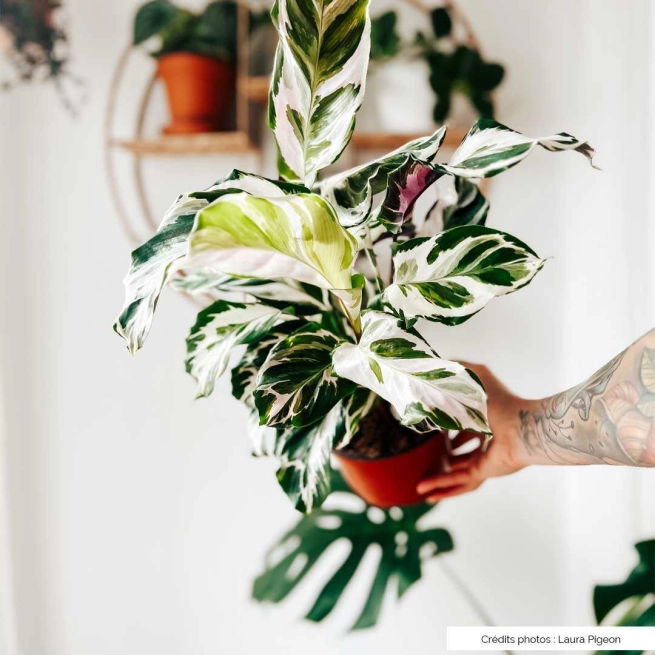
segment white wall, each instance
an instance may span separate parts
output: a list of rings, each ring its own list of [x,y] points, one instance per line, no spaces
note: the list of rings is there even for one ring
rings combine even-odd
[[[18,638],[21,655],[253,653],[384,653],[443,647],[446,625],[477,623],[477,619],[435,563],[428,565],[426,579],[399,607],[388,608],[377,631],[347,637],[342,630],[364,588],[355,589],[327,628],[296,622],[309,597],[295,598],[286,609],[263,610],[248,601],[249,586],[267,544],[295,518],[266,463],[249,458],[244,413],[223,382],[210,400],[193,403],[193,382],[183,373],[183,339],[195,315],[191,304],[170,294],[164,298],[147,347],[133,360],[110,328],[123,300],[121,281],[128,263],[128,247],[112,210],[102,164],[102,119],[111,70],[128,36],[136,0],[97,3],[69,1],[76,70],[88,81],[91,98],[77,121],[69,119],[49,89],[35,87],[0,96],[0,190],[2,225],[2,317],[0,338],[6,404],[8,481]],[[652,20],[645,1],[552,0],[541,2],[463,0],[488,54],[507,64],[508,76],[498,101],[498,115],[510,125],[535,136],[565,130],[593,141],[605,172],[594,172],[579,157],[541,153],[493,183],[491,224],[517,235],[552,260],[530,288],[496,303],[461,328],[434,331],[442,353],[490,363],[517,391],[538,397],[577,382],[653,324],[651,173],[653,84],[649,64]],[[447,561],[478,594],[498,624],[590,624],[592,583],[620,578],[629,569],[631,542],[655,527],[643,505],[652,488],[652,472],[591,468],[584,470],[533,469],[487,484],[477,493],[442,504],[434,520],[453,531],[458,549]],[[248,169],[252,161],[211,159],[148,163],[147,180],[160,213],[180,190],[207,185],[236,165]],[[142,62],[131,82],[138,91],[148,62]],[[121,127],[128,130],[133,118],[126,101]],[[122,159],[122,174],[129,175],[129,159]]]

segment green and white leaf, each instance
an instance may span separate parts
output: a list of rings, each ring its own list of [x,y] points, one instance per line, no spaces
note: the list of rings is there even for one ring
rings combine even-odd
[[[593,166],[594,149],[588,144],[566,133],[561,133],[541,138],[530,138],[490,119],[481,119],[476,122],[453,155],[448,165],[443,166],[451,174],[464,177],[481,178],[491,177],[514,166],[527,157],[536,146],[540,146],[549,151],[554,152],[573,150],[582,153]]]
[[[232,394],[236,399],[241,401],[248,406],[255,408],[252,394],[256,386],[257,378],[273,347],[297,330],[308,325],[306,321],[301,319],[291,319],[275,325],[267,333],[257,340],[249,342],[241,359],[233,368],[231,374]]]
[[[384,203],[382,199],[375,207],[373,203],[375,195],[382,193],[388,194],[395,185],[398,177],[413,164],[417,162],[428,164],[432,162],[437,154],[445,136],[446,128],[442,127],[430,136],[413,140],[385,156],[368,163],[332,176],[320,182],[317,187],[318,192],[334,207],[341,225],[350,228],[361,224],[370,217],[377,215]]]
[[[344,432],[343,413],[341,402],[332,408],[322,420],[309,426],[289,429],[278,435],[276,442],[276,451],[280,459],[280,467],[276,474],[279,484],[288,496],[296,509],[304,513],[308,513],[320,506],[331,492],[331,453]]]
[[[219,300],[200,312],[187,340],[187,352],[186,369],[198,383],[197,397],[206,397],[212,393],[216,381],[226,370],[231,354],[236,346],[258,340],[268,333],[276,323],[296,318],[291,314],[284,314],[280,309],[257,303],[244,304]]]
[[[179,260],[187,253],[189,235],[192,229],[197,212],[208,205],[208,198],[214,200],[223,195],[241,191],[258,195],[281,196],[295,189],[304,190],[302,188],[234,170],[231,174],[205,191],[181,194],[167,212],[156,234],[144,244],[132,252],[131,265],[124,282],[126,292],[123,309],[114,326],[114,330],[127,341],[128,348],[133,354],[142,347],[151,327],[154,313],[162,288],[178,269]]]
[[[302,427],[322,420],[340,400],[353,392],[355,387],[349,382],[335,377],[332,368],[332,352],[340,342],[335,335],[316,324],[311,324],[289,336],[272,349],[260,372],[254,394],[255,403],[260,415],[260,422],[275,427]]]
[[[415,331],[404,329],[399,321],[392,316],[383,312],[367,311],[362,316],[362,335],[358,344],[342,343],[332,355],[334,370],[338,375],[371,390],[391,404],[399,416],[401,423],[422,432],[437,429],[463,429],[486,433],[490,432],[486,417],[486,395],[479,380],[460,364],[441,359]]]
[[[463,322],[479,311],[492,299],[512,292],[528,284],[545,263],[528,246],[508,234],[482,226],[464,226],[450,229],[432,238],[420,238],[409,240],[398,247],[393,258],[395,271],[393,282],[384,292],[383,303],[391,312],[408,319],[420,317],[452,325]]]
[[[358,277],[353,275],[353,265],[357,251],[357,240],[340,226],[333,210],[326,201],[316,194],[299,194],[276,198],[259,198],[240,193],[222,197],[198,213],[190,240],[189,253],[184,263],[185,268],[210,268],[229,275],[263,279],[290,279],[327,289],[338,295],[353,318],[358,315],[361,298],[361,283]]]
[[[467,225],[485,225],[489,209],[489,202],[481,192],[475,181],[467,178],[445,175],[435,185],[438,193],[437,199],[425,216],[424,221],[412,220],[416,228],[415,236],[419,237],[426,236],[430,237],[451,228]]]
[[[295,508],[303,512],[309,512],[320,506],[331,491],[331,454],[334,449],[343,447],[349,442],[357,431],[360,420],[371,410],[378,397],[367,389],[359,387],[349,396],[343,399],[319,422],[303,428],[295,428],[279,431],[275,441],[275,448],[271,450],[271,435],[262,435],[260,449],[280,458],[280,468],[277,473],[278,481],[293,503]]]
[[[193,295],[207,295],[227,299],[237,299],[251,302],[257,299],[264,301],[269,305],[273,303],[286,305],[293,304],[298,313],[325,311],[332,311],[328,291],[315,286],[290,279],[280,280],[263,280],[226,275],[210,268],[199,268],[187,272],[181,271],[172,278],[170,284],[172,288]]]
[[[355,115],[361,105],[364,93],[370,46],[370,21],[368,13],[368,0],[277,0],[272,11],[272,17],[279,36],[269,102],[269,123],[277,142],[280,158],[280,171],[286,179],[303,181],[309,186],[313,185],[318,172],[335,161],[349,142],[355,123]]]

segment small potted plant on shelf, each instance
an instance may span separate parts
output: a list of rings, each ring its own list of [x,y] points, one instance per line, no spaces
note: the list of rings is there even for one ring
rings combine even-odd
[[[384,125],[407,131],[407,124],[399,123],[399,115],[410,118],[412,125],[441,125],[447,121],[468,124],[467,116],[487,118],[494,118],[493,94],[504,78],[504,68],[500,64],[485,60],[465,19],[453,3],[447,2],[442,6],[428,8],[412,0],[411,4],[425,12],[425,28],[416,32],[411,40],[401,38],[397,30],[398,12],[390,10],[372,18],[371,35],[371,60],[375,65],[374,88],[375,112],[379,121]],[[411,88],[428,83],[435,96],[433,107],[419,107],[406,102],[402,112],[398,111],[398,94],[411,97]]]
[[[448,162],[437,163],[445,127],[365,165],[320,180],[319,173],[338,158],[351,137],[364,91],[370,44],[368,0],[316,0],[302,9],[292,0],[278,0],[271,13],[280,36],[269,101],[270,125],[279,149],[279,180],[236,171],[203,191],[181,194],[165,216],[157,233],[134,253],[126,281],[126,303],[114,327],[134,354],[146,340],[162,288],[168,283],[184,293],[216,299],[200,312],[188,338],[186,368],[198,383],[198,397],[209,397],[238,345],[245,348],[232,373],[232,392],[250,409],[253,419],[253,452],[279,460],[278,481],[298,510],[311,511],[329,495],[332,454],[337,452],[346,481],[371,504],[386,506],[418,502],[415,485],[447,449],[449,430],[471,430],[488,436],[485,392],[478,377],[459,363],[444,359],[420,332],[419,318],[455,326],[477,313],[491,300],[526,286],[545,263],[531,248],[513,236],[485,226],[489,206],[474,181],[509,170],[538,146],[552,152],[575,150],[591,160],[594,149],[567,133],[532,139],[486,118],[476,122]],[[448,188],[425,217],[413,212],[418,197],[434,183]]]
[[[158,74],[164,82],[173,121],[163,129],[165,134],[179,134],[220,131],[227,128],[234,104],[236,83],[237,31],[237,4],[231,0],[211,2],[200,15],[175,6],[168,0],[153,0],[140,7],[135,18],[133,44],[138,45],[155,36],[160,38],[159,47],[150,53],[158,60]]]

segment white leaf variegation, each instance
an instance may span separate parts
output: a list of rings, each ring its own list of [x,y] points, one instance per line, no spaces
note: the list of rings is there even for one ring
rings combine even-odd
[[[420,317],[452,325],[463,322],[482,309],[491,299],[513,292],[529,283],[545,263],[528,246],[508,234],[482,226],[472,225],[449,229],[434,237],[412,239],[399,246],[393,258],[395,272],[393,282],[384,292],[383,302],[390,311],[407,319]]]
[[[442,127],[430,136],[413,140],[385,156],[363,165],[334,175],[321,181],[317,187],[318,192],[332,204],[342,226],[350,228],[357,226],[365,221],[374,219],[379,213],[383,205],[392,205],[391,197],[400,187],[399,181],[417,162],[426,165],[432,163],[445,137],[446,128]],[[384,199],[373,206],[374,196],[383,192],[386,194]],[[410,203],[406,203],[403,208],[407,211]]]
[[[128,349],[133,353],[140,349],[148,335],[159,296],[163,287],[178,268],[179,261],[187,252],[188,238],[193,226],[196,213],[208,205],[209,201],[215,200],[223,195],[239,191],[256,195],[281,196],[302,188],[234,170],[230,175],[204,191],[184,194],[179,197],[167,212],[156,234],[140,247],[133,251],[130,269],[124,281],[125,289],[125,302],[121,313],[114,326],[115,331],[127,341]]]
[[[486,417],[486,394],[478,379],[460,364],[440,358],[415,331],[405,330],[397,319],[386,313],[371,311],[362,314],[362,335],[358,344],[343,343],[332,353],[334,371],[340,376],[371,390],[392,404],[403,424],[420,431],[439,429],[463,429],[486,433],[490,432]]]
[[[331,454],[334,449],[347,445],[357,431],[360,420],[369,412],[377,400],[377,396],[366,388],[358,387],[354,393],[342,400],[329,411],[322,420],[307,427],[278,431],[274,446],[271,450],[271,434],[261,434],[257,446],[280,459],[280,468],[277,474],[279,483],[290,498],[296,509],[305,512],[309,512],[321,505],[330,492]]]
[[[332,209],[326,201],[316,194],[299,194],[276,198],[258,198],[245,194],[238,193],[224,196],[199,212],[189,242],[189,253],[183,265],[188,269],[208,267],[229,275],[265,279],[283,279],[288,278],[330,290],[343,302],[344,307],[353,320],[358,317],[362,283],[359,277],[353,274],[353,265],[357,252],[357,240],[340,226]]]
[[[192,295],[205,295],[230,300],[244,300],[245,302],[264,301],[268,304],[274,303],[287,305],[291,304],[303,314],[331,310],[328,290],[287,278],[283,280],[264,280],[231,276],[209,268],[200,268],[180,272],[171,279],[170,286],[174,289]]]
[[[538,145],[551,152],[574,150],[584,155],[592,165],[595,151],[587,142],[583,142],[566,133],[562,133],[542,138],[530,138],[490,119],[480,119],[475,123],[453,155],[448,165],[444,165],[445,170],[454,175],[463,177],[482,178],[491,177],[514,166],[527,157],[532,150]]]
[[[315,324],[311,324],[289,336],[272,349],[259,374],[253,395],[262,423],[275,427],[293,426],[302,427],[316,422],[326,415],[340,400],[354,391],[355,387],[348,381],[337,378],[333,372],[331,355],[340,340],[332,333]]]
[[[276,323],[296,318],[291,314],[285,314],[280,310],[266,305],[252,303],[246,304],[218,300],[200,313],[187,339],[187,352],[186,369],[198,383],[197,397],[206,397],[212,393],[216,381],[226,370],[231,354],[236,346],[258,340],[269,332]]]
[[[277,0],[272,11],[272,17],[279,34],[279,42],[275,62],[269,102],[269,122],[277,142],[280,156],[280,172],[287,179],[304,181],[309,187],[313,184],[319,171],[335,161],[349,142],[355,123],[355,115],[361,104],[363,98],[370,47],[370,19],[368,13],[368,0]]]

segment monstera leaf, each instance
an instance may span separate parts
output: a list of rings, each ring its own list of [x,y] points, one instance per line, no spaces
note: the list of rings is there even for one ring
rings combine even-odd
[[[355,124],[355,115],[362,102],[370,49],[370,20],[368,14],[368,0],[277,0],[272,11],[272,17],[279,34],[279,42],[275,62],[269,102],[269,123],[274,133],[280,156],[280,172],[286,179],[302,181],[311,187],[318,172],[336,160],[350,140]]]
[[[431,238],[420,238],[409,240],[398,247],[393,258],[395,271],[393,283],[385,291],[383,296],[385,307],[407,319],[421,317],[451,325],[463,322],[479,311],[493,298],[510,293],[528,284],[545,263],[528,246],[508,234],[482,226],[465,226],[450,229]]]
[[[333,611],[347,587],[356,575],[361,562],[369,548],[379,546],[382,551],[373,582],[363,608],[352,629],[371,628],[377,623],[387,588],[396,582],[396,592],[399,599],[421,578],[423,565],[427,559],[453,550],[453,540],[447,530],[440,528],[420,528],[418,522],[434,507],[428,503],[411,507],[382,510],[365,506],[359,510],[334,508],[328,509],[322,508],[302,517],[274,546],[268,554],[265,570],[253,583],[252,597],[259,602],[281,603],[289,596],[333,544],[340,540],[347,540],[350,545],[349,553],[318,594],[306,618],[316,622],[322,621]],[[339,473],[333,473],[332,490],[351,494]],[[274,557],[280,551],[283,557]]]
[[[197,212],[221,196],[237,192],[243,192],[270,197],[279,196],[299,191],[307,191],[302,187],[273,181],[257,176],[234,170],[231,174],[205,191],[181,195],[167,212],[156,234],[144,244],[132,252],[132,260],[129,272],[124,281],[126,292],[123,309],[114,326],[114,330],[126,340],[130,352],[134,353],[141,348],[150,330],[154,313],[162,288],[176,271],[175,265],[187,252],[189,235],[192,229]]]
[[[362,336],[358,344],[342,343],[332,355],[334,370],[338,375],[369,389],[393,405],[403,424],[421,432],[437,429],[463,429],[486,433],[490,432],[486,417],[486,394],[477,377],[458,363],[441,359],[415,331],[404,329],[399,320],[388,314],[375,311],[367,311],[362,316]]]
[[[429,137],[412,140],[400,148],[383,157],[366,164],[332,176],[320,182],[318,189],[319,193],[330,202],[335,209],[340,222],[344,227],[353,227],[359,225],[368,218],[377,216],[383,206],[391,206],[391,196],[398,191],[398,185],[401,178],[407,178],[410,170],[420,164],[427,168],[438,152],[445,136],[446,128],[442,127]],[[387,198],[374,209],[373,205],[373,196],[384,191],[387,193]],[[408,205],[404,212],[411,210]]]
[[[562,133],[542,138],[529,138],[491,119],[481,119],[476,122],[453,155],[449,164],[443,167],[450,173],[461,177],[484,178],[494,176],[518,164],[538,145],[552,152],[574,150],[584,155],[593,166],[594,149],[586,142],[582,142],[568,134]]]
[[[300,194],[274,198],[255,197],[244,193],[238,193],[221,197],[198,213],[189,242],[189,251],[184,265],[188,268],[210,268],[229,275],[263,279],[281,279],[288,278],[330,290],[343,302],[344,308],[354,320],[358,316],[361,297],[361,283],[353,273],[353,265],[357,250],[357,240],[340,226],[332,209],[326,201],[316,194]]]
[[[270,332],[271,328],[281,321],[292,321],[295,317],[292,313],[285,314],[277,308],[257,303],[239,303],[219,300],[200,312],[187,340],[187,349],[188,357],[185,363],[187,372],[192,375],[198,384],[197,397],[207,397],[213,392],[215,382],[225,371],[234,348],[242,344],[258,341]]]
[[[355,386],[348,381],[337,378],[334,374],[332,364],[332,353],[339,344],[337,337],[317,324],[311,324],[292,334],[277,345],[270,353],[260,372],[254,394],[255,404],[260,414],[261,422],[273,427],[280,426],[302,427],[310,425],[326,415],[340,400],[354,391]]]
[[[624,626],[655,626],[655,540],[648,540],[637,543],[635,547],[639,556],[639,562],[624,582],[616,585],[600,585],[595,587],[593,599],[596,618],[599,624],[619,605],[630,600],[629,606],[617,625]],[[630,651],[638,654],[642,651]]]

